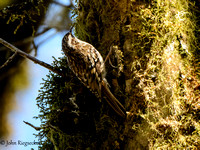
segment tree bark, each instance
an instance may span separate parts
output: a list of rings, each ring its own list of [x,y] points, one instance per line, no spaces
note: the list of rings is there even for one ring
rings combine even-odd
[[[199,107],[188,111],[188,104],[192,106],[200,103],[199,94],[193,94],[197,93],[192,82],[195,82],[197,87],[199,84],[199,73],[196,68],[200,65],[194,65],[194,62],[199,62],[199,54],[199,50],[196,46],[199,36],[194,35],[199,27],[195,15],[199,14],[193,10],[199,8],[199,2],[197,1],[195,6],[193,2],[183,0],[177,1],[129,1],[121,0],[116,2],[112,0],[106,1],[83,1],[79,0],[79,11],[76,20],[76,33],[80,38],[89,42],[95,46],[106,58],[110,46],[113,42],[121,53],[121,64],[117,61],[118,53],[113,54],[111,57],[112,62],[117,66],[117,69],[106,63],[108,81],[116,95],[126,107],[127,111],[131,112],[132,116],[125,121],[124,128],[122,136],[124,140],[119,144],[119,148],[124,149],[146,149],[166,146],[165,142],[169,143],[170,137],[168,140],[161,138],[167,136],[163,131],[167,131],[169,135],[178,134],[182,131],[183,126],[187,126],[187,128],[198,128],[194,115],[192,119],[195,123],[188,125],[184,119],[180,120],[178,118],[183,115],[187,118],[189,114],[199,111]],[[183,147],[185,145],[177,135],[178,142],[174,139],[175,146],[179,141]],[[180,128],[178,132],[173,128],[174,123],[176,128]],[[200,140],[194,136],[190,139]],[[192,81],[185,81],[192,77]],[[158,147],[160,141],[164,142]],[[191,145],[188,141],[186,147]],[[185,124],[179,127],[178,124]],[[192,145],[199,146],[192,142]],[[118,66],[123,66],[121,70]],[[182,112],[187,112],[187,116]],[[168,147],[173,148],[173,144]]]
[[[69,88],[64,85],[60,86],[46,80],[46,84],[57,85],[62,96],[62,90],[68,91],[65,95],[65,99],[72,100],[75,102],[72,109],[66,108],[62,108],[56,117],[44,109],[42,102],[46,102],[51,105],[50,109],[55,111],[57,106],[54,101],[61,102],[59,94],[54,96],[58,99],[47,98],[47,101],[42,97],[49,96],[42,91],[38,99],[39,104],[49,118],[47,122],[59,128],[60,132],[45,128],[46,134],[51,137],[51,140],[56,148],[61,149],[69,148],[74,149],[123,149],[127,150],[142,149],[165,149],[188,148],[192,147],[197,149],[200,148],[199,128],[200,96],[199,66],[199,35],[198,37],[199,30],[198,21],[195,17],[199,14],[193,10],[200,7],[192,2],[184,0],[180,0],[170,1],[166,0],[162,1],[155,0],[151,1],[105,0],[107,1],[89,0],[79,0],[75,23],[75,33],[79,38],[92,44],[105,58],[111,46],[114,51],[106,63],[107,77],[112,92],[125,107],[128,112],[128,117],[124,120],[115,115],[104,101],[100,102],[88,92],[86,88],[76,85],[81,83],[75,79],[69,80],[74,76],[68,69],[66,79],[59,79],[59,83],[67,82]]]

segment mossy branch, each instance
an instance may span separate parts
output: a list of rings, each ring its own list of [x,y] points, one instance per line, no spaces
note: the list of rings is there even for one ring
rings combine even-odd
[[[23,57],[28,59],[34,62],[35,63],[40,65],[48,69],[53,72],[58,74],[59,75],[64,76],[64,74],[60,70],[55,68],[47,63],[44,62],[39,60],[36,58],[30,55],[19,49],[13,45],[9,43],[1,38],[0,39],[0,43],[1,43],[12,51],[22,56]],[[7,62],[2,66],[6,66],[6,63],[8,63],[8,60]],[[11,61],[9,58],[9,62]]]

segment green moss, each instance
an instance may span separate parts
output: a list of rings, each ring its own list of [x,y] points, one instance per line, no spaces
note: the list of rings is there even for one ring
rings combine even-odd
[[[74,75],[68,67],[67,64],[65,57],[54,61],[54,66],[61,69],[66,74],[65,78],[50,72],[46,79],[42,85],[40,92],[37,98],[38,107],[40,108],[40,114],[36,118],[41,119],[42,123],[41,125],[42,129],[37,136],[43,145],[39,149],[45,149],[50,147],[54,147],[54,149],[84,149],[88,148],[93,149],[97,146],[102,148],[109,147],[114,147],[116,143],[103,143],[108,141],[105,140],[109,138],[111,142],[115,141],[119,142],[121,141],[119,137],[121,128],[118,124],[122,121],[113,112],[109,112],[107,106],[104,106],[105,100],[101,102],[85,87],[80,82]]]
[[[110,57],[112,62],[117,68],[113,67],[106,62],[107,74],[108,81],[115,96],[119,98],[121,102],[125,101],[125,106],[129,114],[128,119],[124,122],[111,113],[105,103],[101,104],[95,96],[91,95],[85,87],[79,86],[79,82],[65,65],[64,60],[55,61],[62,70],[66,70],[66,79],[50,73],[38,98],[38,103],[41,109],[41,119],[46,120],[43,124],[45,133],[49,135],[49,141],[59,149],[64,147],[74,149],[94,149],[97,147],[101,149],[171,149],[191,148],[198,149],[200,146],[199,130],[200,132],[199,115],[200,106],[199,91],[198,65],[193,62],[199,62],[199,57],[195,56],[199,53],[199,35],[198,37],[199,29],[197,25],[198,20],[194,11],[194,4],[185,0],[164,1],[154,0],[149,2],[145,1],[114,1],[80,0],[78,4],[78,10],[74,11],[74,16],[78,15],[75,19],[75,33],[81,39],[90,43],[96,47],[105,58],[112,44],[118,51],[114,52]],[[90,132],[84,127],[88,125],[82,122],[90,122]],[[68,109],[72,99],[75,100],[72,108]],[[49,121],[56,129],[47,126]],[[68,126],[62,121],[67,119],[68,125],[72,125],[72,127]],[[73,141],[79,141],[77,145]],[[71,117],[69,112],[73,112]],[[90,106],[95,108],[91,110]]]
[[[145,44],[150,46],[145,47],[141,47],[136,51],[140,51],[139,61],[133,61],[133,67],[134,78],[140,78],[140,82],[138,86],[142,87],[147,107],[145,113],[141,115],[149,126],[140,129],[151,132],[150,137],[146,138],[150,141],[149,148],[153,149],[158,148],[170,149],[179,148],[199,148],[199,144],[200,138],[198,137],[199,123],[196,119],[196,115],[198,110],[191,107],[191,105],[195,105],[200,103],[199,96],[199,91],[194,90],[192,81],[189,81],[189,77],[198,84],[199,80],[195,70],[193,67],[193,63],[196,52],[199,51],[197,41],[198,37],[195,36],[196,26],[195,17],[193,13],[191,4],[184,0],[180,0],[176,1],[153,1],[150,7],[141,10],[140,13],[143,19],[143,28],[139,34],[140,36],[139,45]],[[136,69],[138,64],[142,64],[146,54],[147,58],[146,65],[143,65],[140,69]],[[140,39],[149,39],[147,42]],[[187,120],[191,120],[190,124]],[[149,51],[149,53],[144,53]]]
[[[12,22],[18,23],[18,24],[14,32],[14,34],[16,34],[18,29],[23,26],[23,25],[28,23],[32,24],[33,30],[33,36],[35,31],[34,27],[34,23],[35,25],[37,21],[41,14],[41,10],[45,12],[46,11],[45,4],[43,1],[39,0],[40,1],[26,1],[19,4],[15,4],[6,7],[1,10],[0,11],[0,16],[3,18],[7,19],[7,24],[9,24]],[[42,13],[43,15],[43,12]]]

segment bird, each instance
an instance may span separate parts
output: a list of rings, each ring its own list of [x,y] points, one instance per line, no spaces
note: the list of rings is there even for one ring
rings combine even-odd
[[[72,27],[67,34],[63,37],[62,42],[62,50],[67,57],[67,60],[69,67],[72,71],[83,84],[84,85],[93,93],[99,98],[102,98],[102,94],[103,95],[108,103],[118,115],[124,118],[126,117],[126,111],[124,107],[112,93],[109,88],[108,83],[106,79],[106,75],[105,64],[103,58],[97,49],[96,49],[90,44],[75,37],[72,33]]]

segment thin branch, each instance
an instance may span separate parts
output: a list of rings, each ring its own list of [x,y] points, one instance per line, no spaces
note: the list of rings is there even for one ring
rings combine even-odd
[[[25,121],[23,121],[24,123],[30,126],[36,130],[37,131],[39,131],[44,128],[40,127],[37,127],[30,123]],[[56,131],[60,131],[58,129],[50,124],[49,123],[46,127],[45,125],[45,129],[47,127],[51,128]]]
[[[37,47],[34,41],[35,40],[32,40],[32,42],[33,48],[31,50],[33,49],[34,51],[34,57],[38,56],[37,55],[37,51],[38,45]]]
[[[30,126],[36,130],[39,131],[43,128],[40,127],[36,127],[30,123],[25,121],[23,121],[24,123]]]
[[[59,131],[57,128],[50,124],[48,124],[48,128],[49,127],[55,130],[55,131]]]
[[[57,69],[50,65],[42,61],[41,61],[34,57],[24,52],[13,45],[9,43],[1,38],[0,39],[0,43],[1,43],[12,51],[15,52],[16,52],[20,55],[25,58],[27,58],[36,63],[37,64],[38,64],[50,70],[55,73],[60,74],[58,75],[64,76],[64,74],[58,69]]]
[[[112,54],[113,48],[113,42],[110,47],[109,53],[107,55],[105,59],[104,64],[105,64],[108,59],[110,65],[114,68],[118,68],[117,67],[113,65],[110,59],[110,55]]]
[[[1,69],[9,64],[14,58],[17,54],[17,52],[16,52],[11,56],[10,56],[6,62],[1,66],[0,65],[0,69]]]
[[[112,53],[112,51],[113,47],[112,49],[113,43],[110,47],[109,53],[107,55],[104,61],[105,64],[106,62],[109,58]]]
[[[117,69],[118,67],[113,65],[109,57],[109,63],[111,66],[112,67]]]

